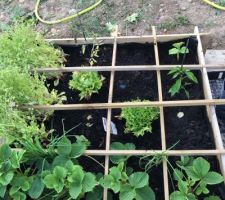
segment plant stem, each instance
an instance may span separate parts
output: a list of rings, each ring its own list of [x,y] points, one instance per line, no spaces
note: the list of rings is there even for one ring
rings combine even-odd
[[[187,51],[189,44],[189,39],[190,41],[189,37],[186,44],[185,52],[183,56],[181,67],[182,70],[183,68],[183,67],[186,57]]]

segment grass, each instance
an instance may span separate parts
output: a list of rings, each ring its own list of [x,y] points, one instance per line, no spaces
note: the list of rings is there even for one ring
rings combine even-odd
[[[178,14],[174,16],[173,20],[164,22],[159,25],[160,30],[161,29],[165,29],[170,30],[183,26],[191,25],[190,24],[190,22],[187,16],[180,14]]]

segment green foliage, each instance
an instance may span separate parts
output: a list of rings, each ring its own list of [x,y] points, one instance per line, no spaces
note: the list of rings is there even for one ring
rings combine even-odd
[[[72,78],[72,80],[70,80],[69,85],[70,89],[77,90],[80,92],[79,97],[80,95],[80,100],[84,99],[82,98],[89,99],[93,93],[98,93],[98,92],[101,88],[103,83],[104,77],[100,76],[97,72],[74,72]]]
[[[111,33],[115,31],[117,26],[117,24],[115,23],[107,22],[106,25],[107,31]]]
[[[63,137],[54,139],[47,148],[42,146],[38,141],[35,144],[29,141],[24,141],[21,143],[24,150],[17,152],[13,150],[6,144],[0,147],[0,197],[5,199],[9,196],[11,200],[24,200],[28,198],[28,196],[32,199],[36,199],[44,197],[48,193],[51,200],[53,197],[62,198],[66,198],[78,199],[94,189],[97,184],[97,180],[94,174],[84,171],[78,163],[77,158],[81,156],[87,148],[89,144],[88,140],[82,136],[77,136],[76,143],[71,143],[64,135]]]
[[[142,136],[147,132],[152,132],[152,123],[159,118],[159,108],[153,107],[143,107],[139,108],[122,108],[121,117],[125,119],[126,121],[126,125],[125,132],[127,133],[131,132],[132,133],[137,137]],[[132,101],[135,102],[142,102],[139,100],[135,100],[137,101]],[[145,102],[149,102],[146,100],[142,101]]]
[[[170,197],[171,200],[184,200],[188,199],[193,200],[197,200],[199,195],[209,195],[210,193],[209,189],[206,187],[209,185],[215,185],[220,183],[224,181],[223,177],[218,173],[213,171],[210,171],[210,164],[208,161],[201,157],[199,157],[195,159],[187,157],[181,157],[181,160],[176,163],[178,168],[173,169],[173,177],[176,182],[177,180],[177,183],[178,189],[171,194]],[[206,198],[203,200],[207,200],[211,199],[214,200],[219,199],[218,197],[214,196],[215,197],[211,196]]]
[[[128,143],[124,144],[119,142],[113,142],[111,145],[111,150],[135,150],[136,148],[134,144],[132,143]],[[126,162],[130,156],[128,155],[123,155],[125,156],[121,155],[123,156],[110,156],[110,159],[113,164],[118,164],[122,162]]]
[[[64,59],[60,50],[54,49],[53,46],[45,41],[43,36],[37,33],[33,30],[31,26],[24,23],[20,23],[15,25],[16,26],[10,28],[7,32],[2,33],[0,36],[0,42],[1,40],[0,47],[1,51],[0,52],[0,69],[7,68],[14,68],[25,69],[25,70],[29,69],[45,67],[53,67],[62,66]]]
[[[178,62],[180,58],[180,54],[185,54],[189,53],[189,49],[186,47],[182,45],[186,44],[184,42],[180,42],[178,43],[174,43],[173,46],[174,47],[169,50],[169,55],[176,55],[177,57]]]
[[[10,95],[14,99],[14,103],[17,105],[24,105],[24,104],[28,105],[33,105],[37,104],[46,105],[53,104],[58,103],[56,104],[62,103],[63,100],[66,100],[64,95],[63,97],[63,93],[59,94],[54,90],[53,89],[50,93],[48,90],[46,86],[45,85],[45,77],[37,74],[30,75],[29,73],[25,71],[21,72],[17,69],[2,69],[0,72],[0,95],[5,95],[6,93]]]
[[[197,78],[196,77],[191,71],[181,66],[181,67],[178,66],[173,68],[169,71],[168,75],[170,75],[173,77],[171,78],[176,80],[174,84],[173,84],[169,90],[169,94],[170,92],[171,96],[173,96],[178,93],[180,93],[181,90],[184,90],[185,93],[188,98],[190,97],[189,93],[186,88],[187,86],[192,84],[193,83],[197,84],[198,82]]]
[[[125,21],[129,23],[136,23],[138,20],[140,16],[139,13],[133,13],[127,17]]]
[[[147,173],[143,172],[137,172],[133,173],[129,176],[124,169],[124,164],[122,161],[117,167],[113,167],[109,169],[109,174],[100,179],[100,185],[105,188],[110,189],[115,193],[119,193],[119,199],[122,200],[131,200],[135,199],[140,200],[144,200],[148,199],[151,200],[155,200],[155,195],[152,189],[150,188],[149,183],[149,176]]]
[[[34,115],[32,113],[28,115],[24,112],[15,107],[14,103],[14,100],[11,95],[0,95],[0,136],[4,138],[5,141],[9,143],[13,142],[15,140],[22,139],[26,140],[30,138],[37,137],[43,138],[47,137],[47,134],[43,125],[38,125]]]

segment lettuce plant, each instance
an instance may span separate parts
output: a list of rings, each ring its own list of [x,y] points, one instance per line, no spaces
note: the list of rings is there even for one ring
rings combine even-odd
[[[61,51],[55,48],[50,44],[46,42],[44,38],[41,34],[37,33],[33,30],[32,26],[24,23],[19,23],[12,27],[7,31],[0,35],[0,61],[1,59],[0,65],[0,69],[7,68],[18,68],[22,70],[26,70],[35,68],[48,67],[53,67],[62,66],[64,61],[63,55]]]
[[[70,89],[76,90],[79,91],[80,100],[84,99],[90,99],[91,95],[94,93],[98,93],[98,92],[101,88],[103,84],[104,77],[98,74],[98,72],[74,72],[72,78],[72,80],[70,80],[69,85]]]
[[[223,177],[218,173],[210,170],[210,164],[208,161],[201,157],[199,157],[195,159],[188,157],[181,157],[181,160],[176,162],[177,168],[173,169],[173,177],[174,179],[177,183],[178,188],[170,195],[170,199],[173,200],[187,200],[185,199],[195,200],[199,199],[199,196],[208,196],[203,199],[206,200],[219,200],[220,198],[216,196],[210,196],[210,191],[208,187],[206,186],[211,185],[215,185],[220,183],[224,181]]]
[[[122,108],[122,111],[120,116],[126,120],[126,124],[125,133],[129,133],[129,132],[133,133],[136,137],[142,136],[147,132],[152,132],[152,123],[159,118],[159,108],[153,107],[142,107],[138,108]],[[139,100],[135,100],[137,101],[132,101],[135,102],[142,102]],[[145,102],[147,102],[147,100],[142,101]]]
[[[124,164],[122,161],[118,166],[110,168],[109,170],[109,174],[100,179],[100,185],[105,188],[110,189],[115,193],[119,193],[119,199],[122,200],[131,200],[135,199],[140,200],[144,200],[148,199],[155,200],[155,195],[153,191],[149,185],[149,176],[147,173],[143,172],[135,172],[129,175],[126,172],[124,168]]]
[[[178,42],[180,43],[174,43],[172,46],[174,47],[169,50],[169,55],[176,55],[177,57],[178,62],[180,58],[180,54],[185,54],[189,53],[189,49],[183,45],[186,43],[182,42]]]

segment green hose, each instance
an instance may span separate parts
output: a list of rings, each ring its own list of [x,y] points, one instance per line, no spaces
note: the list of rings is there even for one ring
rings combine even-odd
[[[201,0],[204,2],[210,5],[215,8],[222,10],[225,10],[225,7],[223,6],[221,6],[209,0]]]
[[[99,5],[101,4],[103,0],[100,0],[96,2],[96,3],[85,9],[73,15],[57,20],[53,21],[47,21],[41,18],[38,12],[40,3],[41,0],[37,0],[35,7],[35,14],[38,20],[45,24],[51,25],[60,23],[68,21],[75,18],[88,12],[89,12],[94,9]]]

